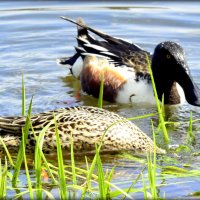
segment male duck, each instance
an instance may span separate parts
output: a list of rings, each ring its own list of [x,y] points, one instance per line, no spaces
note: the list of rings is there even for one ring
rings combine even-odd
[[[87,106],[79,106],[75,107],[65,108],[59,110],[46,112],[34,115],[31,118],[31,122],[35,134],[38,136],[41,130],[53,119],[54,121],[53,112],[57,118],[57,120],[62,149],[70,153],[70,138],[72,134],[74,151],[79,153],[85,151],[94,151],[96,144],[100,143],[105,132],[105,135],[101,151],[108,152],[116,152],[125,150],[129,150],[141,153],[149,152],[153,152],[154,144],[152,140],[135,125],[123,117],[103,109]],[[22,127],[25,125],[26,117],[20,116],[22,117],[0,117],[0,135],[10,152],[11,151],[17,151],[21,141]],[[48,128],[45,133],[43,145],[43,151],[47,154],[54,152],[56,152],[56,143],[55,126],[53,122]],[[27,142],[27,152],[34,152],[35,140],[33,132],[30,129]],[[157,147],[156,151],[159,153],[163,153],[165,151]],[[3,146],[0,142],[0,150],[4,150]]]
[[[112,102],[127,103],[129,102],[134,103],[155,103],[153,90],[148,68],[146,56],[147,54],[150,61],[159,100],[162,100],[162,96],[164,95],[164,103],[170,105],[183,103],[186,99],[189,104],[196,106],[200,106],[200,93],[199,89],[193,81],[188,67],[183,48],[177,43],[169,41],[163,42],[157,45],[153,55],[136,45],[125,40],[110,36],[86,25],[80,17],[76,22],[65,17],[60,17],[66,20],[78,25],[78,34],[77,38],[78,44],[75,55],[67,58],[62,58],[57,61],[61,64],[66,64],[71,66],[70,68],[71,72],[75,77],[80,78],[83,91],[98,98],[102,72],[104,75],[104,99]],[[103,41],[97,40],[87,32],[89,31],[99,36],[104,39]],[[78,62],[83,59],[82,65]]]

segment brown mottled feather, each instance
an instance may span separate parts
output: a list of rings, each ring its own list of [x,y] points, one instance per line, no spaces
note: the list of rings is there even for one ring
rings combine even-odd
[[[148,54],[145,52],[142,51],[138,52],[129,52],[129,54],[127,54],[127,52],[123,55],[121,57],[122,61],[125,65],[134,69],[136,73],[140,73],[149,74],[149,72],[147,62],[146,55]],[[149,56],[150,63],[151,62],[151,58],[149,54],[148,56]]]
[[[104,100],[108,100],[109,101],[114,102],[117,95],[118,90],[122,88],[122,87],[126,82],[125,78],[117,71],[113,68],[110,68],[107,60],[100,59],[100,60],[94,56],[87,56],[84,60],[84,67],[81,76],[81,83],[83,91],[87,92],[88,94],[92,94],[93,96],[98,97],[99,95],[99,91],[101,82],[102,74],[104,78]]]
[[[95,145],[99,143],[106,130],[102,151],[117,151],[130,150],[143,153],[148,151],[152,152],[154,147],[152,140],[136,126],[132,123],[124,118],[112,112],[106,111],[106,110],[93,107],[80,106],[78,107],[65,108],[54,111],[51,111],[34,115],[31,117],[31,121],[35,134],[38,136],[43,127],[53,119],[53,112],[57,118],[59,133],[63,150],[70,151],[70,135],[72,134],[74,145],[74,151],[77,152],[95,150]],[[17,151],[21,139],[21,128],[24,126],[26,118],[24,117],[4,118],[0,117],[0,134],[9,149]],[[55,126],[53,122],[45,133],[43,147],[43,151],[46,153],[56,152],[56,145]],[[30,130],[27,143],[27,150],[33,152],[35,145],[35,140],[32,131]],[[163,150],[157,148],[157,152],[163,153]],[[1,143],[0,145],[0,149],[3,150]]]

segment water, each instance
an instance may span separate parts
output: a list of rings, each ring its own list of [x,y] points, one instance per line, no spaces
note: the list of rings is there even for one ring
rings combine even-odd
[[[21,77],[23,71],[25,78],[25,82],[27,97],[27,105],[32,95],[34,96],[33,105],[33,113],[60,108],[61,107],[77,105],[97,105],[97,99],[80,92],[80,85],[78,81],[69,75],[69,69],[56,65],[56,59],[62,57],[72,55],[74,51],[76,30],[75,26],[59,18],[59,16],[65,16],[75,19],[81,15],[90,26],[99,29],[112,35],[132,41],[151,52],[153,52],[155,45],[162,41],[171,40],[180,43],[185,49],[192,75],[196,83],[200,86],[200,61],[199,63],[200,41],[200,2],[170,2],[118,2],[90,2],[41,1],[0,1],[0,8],[1,37],[0,44],[0,78],[1,82],[0,93],[0,115],[21,115]],[[122,105],[112,104],[105,102],[105,106],[109,109],[127,117],[130,117],[155,112],[157,108],[153,107],[136,105]],[[191,182],[175,186],[167,186],[161,188],[161,193],[164,191],[171,198],[180,197],[184,197],[190,193],[199,189],[197,186],[200,180],[198,178],[190,178]],[[183,105],[170,108],[167,113],[168,118],[174,121],[188,121],[191,110],[195,119],[199,118],[200,108],[185,104]],[[177,127],[171,127],[170,136],[173,145],[183,144],[186,138],[187,125],[181,125]],[[135,163],[130,162],[128,167],[118,167],[115,172],[123,175],[124,179],[129,179],[134,178],[129,174],[135,174],[134,170]],[[187,155],[183,155],[178,159],[179,163],[185,163],[192,164],[192,168],[199,165],[199,157],[192,157]],[[149,118],[134,122],[149,135],[151,135],[151,127]],[[194,147],[195,152],[199,150],[199,131],[196,131],[197,143]],[[126,166],[129,161],[117,159],[117,163]],[[108,159],[104,161],[105,167],[113,164],[112,159]],[[116,175],[116,181],[122,177]],[[176,178],[172,181],[175,182],[180,179]]]

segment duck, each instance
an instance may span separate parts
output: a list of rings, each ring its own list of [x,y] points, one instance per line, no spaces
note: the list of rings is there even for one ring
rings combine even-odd
[[[148,67],[148,59],[152,72],[158,97],[161,102],[164,96],[164,104],[171,105],[179,105],[186,102],[191,105],[196,106],[200,106],[200,91],[197,85],[193,80],[187,62],[184,49],[178,43],[171,41],[165,41],[158,44],[155,48],[153,55],[136,44],[123,39],[111,36],[87,25],[82,18],[79,18],[75,21],[66,17],[61,16],[61,18],[72,23],[77,25],[77,46],[75,46],[75,52],[73,56],[61,58],[57,59],[58,64],[70,66],[70,71],[73,76],[80,80],[82,91],[95,97],[98,97],[102,78],[103,76],[104,88],[104,92],[103,99],[110,102],[141,104],[139,103],[151,104],[155,104],[155,95],[153,90],[152,83]],[[101,40],[95,39],[95,35],[101,38]]]
[[[115,113],[102,108],[87,106],[76,106],[72,107],[68,107],[36,114],[32,115],[30,118],[34,133],[30,130],[28,136],[26,147],[27,153],[33,153],[36,142],[34,135],[38,136],[43,128],[54,119],[54,114],[56,118],[62,149],[65,153],[70,152],[71,136],[73,141],[73,148],[75,153],[91,152],[95,152],[95,148],[102,140],[101,152],[107,153],[112,152],[133,151],[131,152],[141,153],[154,152],[154,143],[150,137],[148,136],[133,123],[125,118]],[[22,129],[26,122],[26,116],[16,116],[14,117],[0,117],[0,136],[9,151],[13,152],[17,152],[21,143]],[[51,123],[48,127],[45,133],[42,147],[43,153],[50,155],[55,152],[57,147],[56,143],[55,124]],[[156,152],[162,154],[166,151],[162,149],[156,146]],[[0,143],[0,151],[4,151],[4,146]]]

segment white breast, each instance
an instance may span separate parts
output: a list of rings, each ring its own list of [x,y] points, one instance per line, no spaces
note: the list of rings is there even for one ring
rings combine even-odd
[[[180,104],[184,104],[182,103],[186,102],[185,95],[183,90],[181,86],[177,83],[176,84],[177,90],[180,97]]]
[[[143,103],[154,104],[155,106],[155,99],[151,83],[147,83],[147,80],[142,80],[136,81],[136,76],[134,71],[126,73],[126,77],[127,81],[118,93],[116,100],[117,102],[122,103]]]
[[[76,61],[72,67],[72,70],[71,68],[73,76],[78,79],[80,78],[81,73],[83,69],[83,61],[81,57],[79,57]]]

